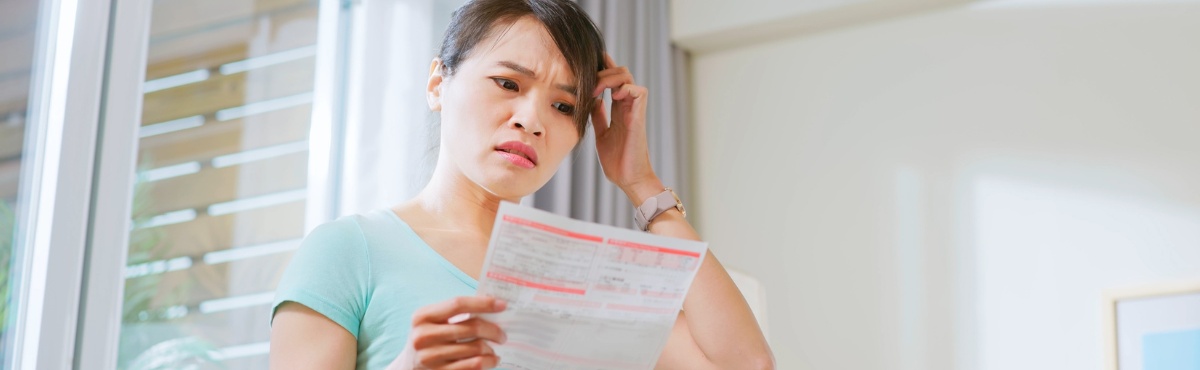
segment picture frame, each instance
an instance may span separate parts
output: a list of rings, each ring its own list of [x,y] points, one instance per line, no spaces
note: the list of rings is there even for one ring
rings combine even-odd
[[[1200,368],[1200,281],[1162,284],[1133,288],[1105,291],[1102,315],[1105,338],[1105,369],[1110,370],[1144,370],[1187,369]]]

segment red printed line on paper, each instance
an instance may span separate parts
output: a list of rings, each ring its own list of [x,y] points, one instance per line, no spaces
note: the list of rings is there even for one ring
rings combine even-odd
[[[667,314],[672,313],[676,313],[676,311],[670,309],[640,306],[610,303],[606,304],[606,308],[618,310],[637,312],[646,313]]]
[[[496,280],[516,284],[522,286],[538,289],[565,293],[582,295],[585,294],[585,290],[561,286],[557,286],[538,283],[525,280],[511,276],[488,271],[487,277]]]
[[[558,228],[533,221],[509,215],[505,215],[503,218],[504,221],[520,225],[534,228],[556,234],[568,237],[594,242],[600,242],[603,240],[601,237],[569,231]]]
[[[609,239],[608,244],[617,246],[650,251],[669,254],[674,254],[699,258],[700,254],[696,252],[674,249],[660,247],[613,239]]]

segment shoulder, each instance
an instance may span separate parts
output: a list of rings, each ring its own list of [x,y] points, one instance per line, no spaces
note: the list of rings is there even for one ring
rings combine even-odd
[[[326,222],[320,225],[315,228],[305,236],[305,242],[323,242],[327,241],[338,242],[355,242],[363,240],[363,230],[360,221],[361,215],[351,215],[342,217],[335,220]]]
[[[319,225],[307,234],[303,239],[293,258],[292,265],[306,265],[307,269],[338,266],[349,264],[365,268],[369,260],[368,244],[362,228],[356,216],[346,216]]]
[[[395,217],[394,215],[389,215],[387,210],[377,210],[364,213],[345,216],[319,225],[305,236],[304,245],[346,245],[351,244],[365,248],[369,248],[372,241],[378,242],[381,237],[394,229],[394,222],[388,216]]]
[[[353,250],[354,254],[370,255],[382,249],[387,250],[396,244],[409,241],[405,232],[407,226],[390,209],[380,209],[359,214],[349,215],[321,224],[306,235],[300,249],[310,252],[345,253]]]
[[[372,288],[369,257],[361,229],[353,216],[347,216],[320,225],[309,232],[293,255],[277,285],[273,307],[277,309],[285,302],[296,302],[334,321],[356,337]]]

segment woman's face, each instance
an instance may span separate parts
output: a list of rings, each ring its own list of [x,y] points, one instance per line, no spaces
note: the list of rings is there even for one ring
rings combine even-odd
[[[521,17],[505,32],[499,24],[496,32],[477,44],[449,77],[443,76],[437,60],[430,78],[427,97],[432,110],[441,112],[441,144],[440,161],[447,161],[463,175],[491,193],[504,199],[514,199],[531,194],[546,183],[580,139],[572,115],[579,104],[575,100],[575,80],[567,62],[542,24],[532,17]]]

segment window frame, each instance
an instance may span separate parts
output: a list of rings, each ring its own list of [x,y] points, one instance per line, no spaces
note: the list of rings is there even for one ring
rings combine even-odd
[[[80,295],[92,192],[91,184],[101,103],[104,67],[98,60],[105,60],[110,3],[79,0],[42,0],[39,11],[23,155],[26,165],[22,166],[18,195],[19,203],[14,254],[15,321],[11,356],[4,365],[15,369],[66,369],[76,366],[74,353],[77,323],[80,311]]]
[[[138,129],[141,125],[142,87],[145,75],[152,0],[115,0],[111,9],[113,22],[107,56],[103,115],[97,123],[100,128],[92,191],[96,195],[90,212],[82,291],[76,331],[78,339],[75,343],[73,368],[81,370],[83,364],[102,364],[105,369],[116,368],[125,281],[124,274],[128,252],[131,209],[138,149]]]

